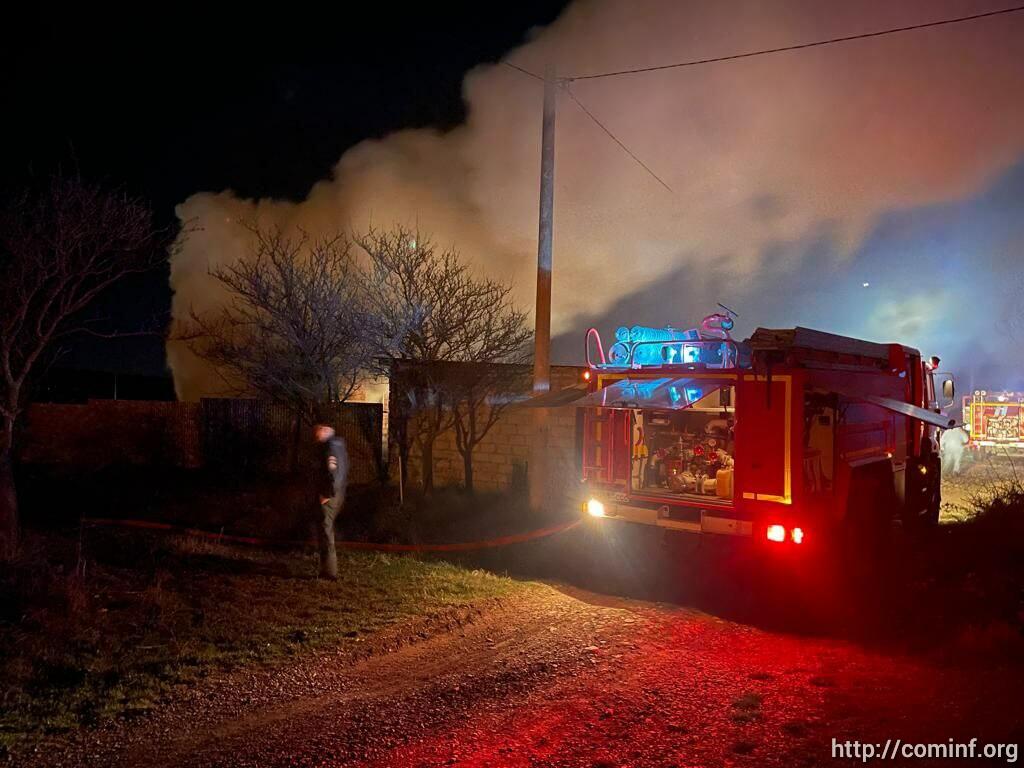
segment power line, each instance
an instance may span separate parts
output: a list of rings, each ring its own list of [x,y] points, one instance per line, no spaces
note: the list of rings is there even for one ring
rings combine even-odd
[[[638,164],[665,189],[674,194],[673,190],[659,177],[602,123],[572,92],[568,86],[569,80],[562,78],[558,78],[558,85],[565,85],[565,89],[569,96],[583,112],[631,158]],[[543,82],[544,78],[519,66],[503,60],[501,63],[525,75]]]
[[[621,149],[647,172],[653,178],[670,193],[675,194],[669,185],[664,181],[649,167],[638,157],[621,141],[592,113],[587,108],[576,96],[569,87],[566,87],[566,91],[569,96],[585,114],[615,142]]]
[[[1024,6],[1007,8],[965,16],[845,36],[768,49],[763,49],[728,55],[669,64],[570,77],[568,81],[586,80],[635,74],[735,60],[770,54],[793,51],[875,37],[970,21],[1023,11]]]
[[[544,78],[519,66],[507,61],[502,61],[501,63],[510,68],[528,76],[543,82]]]
[[[923,29],[960,23],[1023,11],[1024,5],[965,16],[851,35],[768,49],[762,49],[740,53],[657,66],[629,69],[596,74],[559,78],[559,82],[565,84],[568,95],[584,113],[630,157],[664,188],[674,194],[671,188],[648,166],[638,157],[578,99],[568,86],[571,82],[635,74],[716,63],[784,52],[788,52]],[[504,65],[525,75],[542,82],[545,78],[508,61],[501,61]]]

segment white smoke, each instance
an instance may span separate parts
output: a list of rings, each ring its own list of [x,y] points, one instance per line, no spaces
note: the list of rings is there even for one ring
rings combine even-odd
[[[962,471],[962,464],[969,438],[963,427],[953,429],[943,430],[940,440],[940,453],[942,465],[942,475],[947,476],[958,474]]]
[[[626,289],[635,290],[686,264],[699,282],[702,266],[714,263],[745,286],[757,280],[770,246],[828,235],[840,260],[883,212],[970,195],[1023,154],[1024,139],[1024,57],[1019,56],[1024,14],[729,63],[572,83],[572,92],[673,189],[667,193],[563,94],[558,99],[556,171],[554,331],[567,330],[579,314],[599,312]],[[536,245],[542,85],[500,64],[486,64],[468,73],[463,86],[469,114],[465,125],[446,133],[429,130],[404,131],[357,145],[342,155],[330,179],[316,183],[302,203],[242,200],[228,192],[195,194],[178,207],[178,217],[197,226],[172,264],[173,314],[179,319],[222,302],[206,273],[209,266],[244,257],[246,240],[238,220],[302,227],[313,233],[405,223],[417,226],[445,245],[451,243],[490,274],[515,281],[522,305],[532,306]],[[505,59],[538,73],[551,61],[562,76],[661,64],[854,33],[985,10],[976,2],[868,0],[841,4],[803,0],[682,3],[671,0],[580,1]],[[189,400],[218,389],[217,380],[185,350],[173,344],[167,348],[179,395]]]

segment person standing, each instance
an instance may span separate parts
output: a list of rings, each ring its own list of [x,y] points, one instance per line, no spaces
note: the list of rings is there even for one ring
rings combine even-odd
[[[329,425],[319,423],[314,426],[314,433],[318,446],[313,478],[319,509],[317,516],[317,535],[319,550],[319,571],[321,578],[336,579],[338,575],[337,556],[335,545],[335,521],[344,503],[349,469],[349,461],[345,441],[335,435],[335,430]]]
[[[969,439],[968,433],[961,427],[942,430],[939,441],[943,475],[951,474],[956,475],[960,473],[963,459]]]

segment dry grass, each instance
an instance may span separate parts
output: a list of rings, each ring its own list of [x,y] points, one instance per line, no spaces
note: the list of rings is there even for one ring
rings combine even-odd
[[[37,733],[65,731],[118,716],[132,716],[148,711],[177,686],[243,664],[279,662],[312,648],[354,643],[405,618],[508,593],[519,586],[507,579],[442,563],[368,553],[342,553],[338,582],[313,580],[317,561],[309,553],[270,553],[186,538],[93,530],[80,545],[75,536],[38,535],[28,540],[21,560],[0,572],[0,746]]]
[[[1011,475],[1008,479],[978,483],[965,497],[962,506],[919,547],[905,557],[904,566],[912,566],[913,579],[904,590],[900,620],[932,639],[941,638],[948,653],[960,660],[975,659],[982,663],[998,660],[1020,659],[1024,650],[1024,486]]]
[[[994,491],[1008,484],[1019,484],[1024,478],[1024,456],[1017,456],[1004,451],[999,452],[981,453],[969,453],[962,463],[961,471],[955,475],[950,472],[943,473],[942,499],[942,522],[963,522],[972,518]]]

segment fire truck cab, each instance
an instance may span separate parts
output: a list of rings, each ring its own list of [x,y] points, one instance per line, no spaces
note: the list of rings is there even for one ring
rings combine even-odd
[[[597,330],[587,331],[587,383],[540,398],[535,404],[578,408],[578,454],[584,514],[599,520],[618,520],[676,531],[750,538],[774,546],[798,547],[850,526],[875,532],[897,521],[909,527],[937,523],[940,503],[939,428],[952,426],[939,407],[952,401],[952,379],[937,392],[937,375],[917,350],[898,344],[879,344],[798,327],[780,330],[760,328],[744,343],[731,339],[732,317],[716,313],[694,330],[621,328],[606,358]]]

